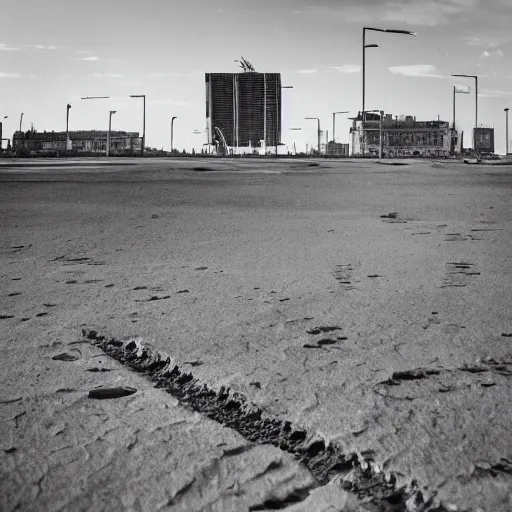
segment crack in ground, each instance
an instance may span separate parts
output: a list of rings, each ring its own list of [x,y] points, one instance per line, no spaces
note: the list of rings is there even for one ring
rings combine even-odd
[[[184,404],[225,426],[237,431],[246,439],[257,444],[272,445],[292,454],[309,469],[322,487],[338,476],[342,489],[355,495],[369,504],[390,512],[449,512],[447,508],[436,498],[436,492],[431,492],[429,497],[420,489],[420,485],[414,480],[407,485],[399,486],[397,476],[391,472],[384,472],[375,462],[371,456],[353,453],[344,454],[340,446],[335,443],[326,444],[317,433],[295,426],[291,422],[267,415],[262,409],[249,403],[246,397],[223,387],[217,392],[194,378],[193,374],[185,371],[170,357],[151,349],[132,339],[124,341],[99,335],[96,331],[83,329],[82,333],[90,342],[111,357],[134,370],[145,375],[160,388],[164,389]],[[307,494],[287,497],[288,503],[306,500]],[[265,503],[266,508],[279,507],[287,503]]]

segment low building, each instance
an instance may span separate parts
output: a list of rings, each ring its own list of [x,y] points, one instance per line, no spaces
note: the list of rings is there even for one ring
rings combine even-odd
[[[13,147],[14,151],[26,150],[41,153],[57,152],[66,150],[66,132],[37,132],[32,130],[25,132],[15,132],[13,136]],[[106,151],[107,143],[107,131],[100,131],[92,130],[90,131],[70,131],[68,140],[67,149],[74,152],[93,153],[102,153]],[[142,139],[137,132],[111,131],[110,136],[110,152],[124,152],[128,150],[140,150]]]
[[[348,157],[349,155],[349,143],[336,143],[330,140],[325,146],[325,153],[327,156]]]
[[[390,114],[385,114],[382,119],[383,156],[391,157],[410,156],[446,156],[460,152],[460,142],[457,131],[450,127],[450,122],[438,120],[428,121],[418,121],[412,116],[395,116],[395,118]],[[379,156],[381,120],[379,113],[366,113],[364,122],[360,112],[357,117],[352,118],[353,122],[351,130],[352,156]]]
[[[494,128],[479,127],[473,129],[473,147],[477,152],[484,153],[494,153]]]

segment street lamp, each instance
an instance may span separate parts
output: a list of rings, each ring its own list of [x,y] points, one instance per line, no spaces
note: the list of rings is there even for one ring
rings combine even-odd
[[[20,127],[19,131],[21,132],[22,130],[22,125],[23,115],[25,114],[21,113],[20,120]]]
[[[279,107],[279,103],[276,97],[276,125],[275,132],[276,152],[276,158],[278,155],[278,132],[280,116]],[[293,86],[281,86],[281,89],[293,89]]]
[[[336,114],[340,114],[349,113],[349,111],[341,111],[337,112],[334,112],[333,115],[333,155],[335,151],[335,143],[336,145],[335,138],[335,116]]]
[[[66,134],[65,151],[66,159],[68,155],[68,149],[69,129],[69,111],[71,108],[71,104],[67,104],[67,108],[66,127]]]
[[[303,129],[301,128],[288,128],[292,131],[300,131]],[[295,155],[297,155],[296,147],[295,142],[294,140],[293,144],[294,150]]]
[[[0,122],[0,153],[2,149],[3,126],[3,122]],[[7,119],[8,117],[9,116],[4,116],[3,119]]]
[[[451,76],[457,77],[461,77],[474,78],[475,80],[475,128],[479,127],[478,126],[478,76],[474,75],[456,74],[451,74]]]
[[[303,119],[312,120],[317,120],[317,129],[318,147],[318,151],[319,157],[321,152],[320,143],[321,134],[320,127],[320,119],[316,117],[306,117]]]
[[[366,113],[379,113],[380,118],[379,123],[379,159],[382,159],[383,147],[383,121],[384,111],[376,109],[371,110],[367,110],[362,112],[363,120],[362,119],[363,142],[363,156],[366,143],[366,140],[364,134],[364,119]]]
[[[362,82],[363,87],[362,98],[362,114],[364,117],[365,107],[365,52],[366,48],[379,47],[375,44],[366,45],[365,34],[366,30],[398,34],[402,34],[414,36],[418,34],[406,30],[394,29],[384,29],[369,27],[363,27],[362,52]]]
[[[141,156],[144,156],[145,140],[145,109],[146,95],[130,95],[131,98],[143,98],[143,132],[142,137],[141,152]]]
[[[504,111],[505,111],[506,119],[506,157],[509,153],[509,140],[508,121],[508,114],[509,108],[505,108]]]
[[[92,97],[86,96],[88,97],[81,97],[82,100],[86,100],[103,99],[108,99],[111,97],[107,96],[96,96]],[[108,156],[108,148],[106,151],[106,156]],[[94,147],[93,145],[93,149],[94,151]],[[101,152],[101,149],[100,150]]]
[[[175,115],[171,120],[171,155],[173,151],[173,128],[174,120],[178,118]]]
[[[111,110],[109,114],[109,125],[107,137],[106,158],[107,157],[109,156],[110,147],[110,143],[111,125],[111,119],[112,115],[116,113],[116,111]]]

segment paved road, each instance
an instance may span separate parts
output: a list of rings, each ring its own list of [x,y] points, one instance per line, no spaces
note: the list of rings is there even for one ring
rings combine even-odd
[[[492,511],[512,509],[511,379],[512,365],[511,262],[512,209],[510,203],[512,168],[429,162],[391,165],[368,162],[299,161],[221,161],[174,159],[128,163],[120,160],[101,166],[0,168],[0,215],[2,219],[0,314],[13,317],[2,319],[4,347],[12,361],[51,366],[52,344],[76,341],[83,326],[119,338],[136,337],[190,367],[194,377],[214,389],[229,387],[276,418],[286,419],[350,452],[360,453],[407,484],[415,479],[427,497],[436,494],[447,505]],[[36,377],[14,368],[1,379],[8,398],[17,394],[17,387],[46,386],[43,366]],[[79,361],[60,363],[65,368],[91,363],[82,353]],[[158,400],[152,396],[147,407],[152,417]],[[75,389],[72,371],[62,386]],[[9,439],[21,446],[19,434],[14,430]],[[98,380],[111,373],[89,373]]]

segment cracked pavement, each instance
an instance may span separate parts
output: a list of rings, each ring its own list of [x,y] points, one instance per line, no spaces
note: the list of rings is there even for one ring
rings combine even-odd
[[[2,430],[0,495],[10,510],[18,504],[24,510],[103,508],[145,510],[244,510],[307,488],[309,497],[289,510],[319,503],[348,510],[367,506],[331,485],[318,489],[308,470],[278,448],[264,446],[238,451],[248,443],[236,433],[179,406],[175,400],[89,346],[80,343],[82,326],[116,337],[136,337],[190,365],[195,375],[214,389],[229,387],[271,414],[303,426],[401,476],[404,485],[414,480],[445,503],[466,510],[505,511],[512,509],[511,387],[512,279],[510,260],[512,225],[511,168],[423,162],[397,167],[365,162],[322,162],[313,170],[298,161],[212,161],[213,172],[193,172],[194,160],[143,161],[127,167],[119,160],[104,168],[0,168],[0,214],[3,220],[0,256],[2,355],[0,410]],[[138,388],[137,394],[115,400],[93,401],[86,394],[97,385],[124,385]],[[318,326],[339,326],[339,331],[312,333]],[[51,359],[64,352],[73,356],[67,360]],[[222,457],[225,449],[237,455]]]

